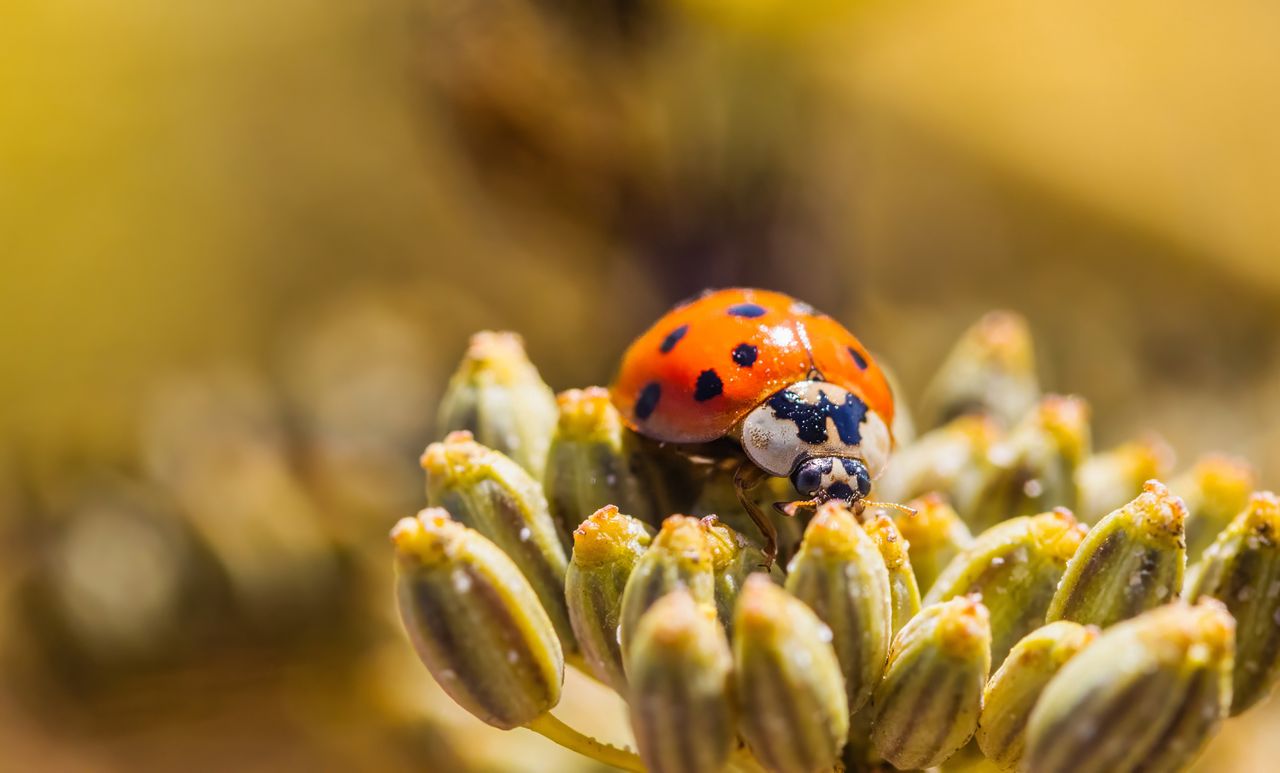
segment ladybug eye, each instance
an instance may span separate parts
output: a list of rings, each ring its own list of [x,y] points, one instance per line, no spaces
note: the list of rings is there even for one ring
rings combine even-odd
[[[822,486],[824,476],[832,470],[832,460],[828,458],[808,459],[800,465],[791,476],[793,486],[802,496],[811,497],[818,493]]]
[[[856,484],[860,497],[865,497],[869,495],[871,488],[871,480],[870,475],[866,467],[859,463],[859,469],[855,476],[857,482]]]

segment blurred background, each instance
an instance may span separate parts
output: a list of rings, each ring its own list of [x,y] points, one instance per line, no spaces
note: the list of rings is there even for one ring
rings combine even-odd
[[[1012,308],[1031,320],[1045,385],[1092,400],[1095,445],[1104,448],[1155,429],[1171,444],[1182,468],[1206,450],[1245,456],[1274,488],[1280,470],[1280,6],[1249,1],[1171,8],[1167,3],[870,2],[755,0],[382,0],[363,2],[183,3],[9,0],[0,21],[0,761],[3,770],[569,770],[570,760],[526,732],[494,732],[451,706],[416,662],[392,616],[386,529],[424,501],[417,455],[433,437],[434,404],[473,330],[516,329],[554,389],[608,382],[623,346],[670,304],[707,286],[757,285],[794,293],[846,322],[899,373],[907,403],[916,401],[953,339],[988,308]],[[1274,702],[1230,723],[1205,769],[1273,770],[1280,709]],[[598,710],[608,696],[582,683],[566,713],[606,736],[621,726],[621,712]]]

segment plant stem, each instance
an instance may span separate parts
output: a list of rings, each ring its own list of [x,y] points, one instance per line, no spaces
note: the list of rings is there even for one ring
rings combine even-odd
[[[538,733],[560,745],[592,759],[617,768],[635,773],[645,773],[645,768],[640,758],[631,752],[600,742],[580,732],[566,724],[548,712],[541,715],[526,725],[528,729]]]

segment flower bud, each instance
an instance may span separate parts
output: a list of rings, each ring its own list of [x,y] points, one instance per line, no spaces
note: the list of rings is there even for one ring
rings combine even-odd
[[[444,441],[431,444],[422,455],[421,462],[426,474],[426,492],[429,505],[444,508],[461,522],[477,530],[504,550],[527,577],[568,649],[575,649],[565,603],[564,581],[568,560],[555,525],[548,512],[545,498],[539,485],[525,470],[503,454],[475,442],[468,432],[453,432]]]
[[[561,646],[551,622],[528,581],[506,554],[482,535],[452,520],[443,509],[432,508],[398,522],[391,534],[396,556],[398,601],[403,623],[419,656],[445,692],[467,711],[489,724],[504,730],[524,725],[558,704],[565,666]]]
[[[900,447],[894,454],[892,462],[875,484],[874,493],[877,498],[888,501],[903,502],[930,492],[940,492],[953,503],[970,503],[982,481],[988,452],[1002,436],[996,421],[986,416],[962,416],[923,435],[911,444]]]
[[[980,531],[1009,518],[1029,513],[1043,512],[1059,506],[1074,509],[1077,505],[1076,472],[1090,451],[1089,405],[1080,397],[1047,395],[1004,440],[988,452],[982,483],[969,501],[954,500],[958,510],[973,530]]]
[[[1170,482],[1169,487],[1172,492],[1183,499],[1187,507],[1186,536],[1188,560],[1197,560],[1220,532],[1244,509],[1255,486],[1256,472],[1245,460],[1218,454],[1211,454],[1203,457],[1190,469]]]
[[[1056,621],[1033,631],[1014,645],[1005,661],[987,683],[976,738],[982,752],[1002,770],[1016,769],[1025,748],[1025,729],[1030,714],[1043,689],[1063,665],[1097,637],[1098,629],[1066,621]]]
[[[1260,492],[1252,495],[1244,509],[1205,552],[1204,556],[1188,573],[1185,597],[1191,603],[1203,597],[1213,597],[1223,602],[1237,623],[1236,653],[1233,677],[1232,715],[1238,714],[1267,696],[1280,676],[1280,498],[1270,492]]]
[[[934,492],[906,503],[915,512],[892,511],[887,513],[892,519],[909,546],[910,561],[920,589],[925,592],[932,586],[941,572],[960,552],[973,544],[973,537],[954,509],[943,497]]]
[[[1045,687],[1028,720],[1024,769],[1041,773],[1088,771],[1179,771],[1190,763],[1226,715],[1231,698],[1234,621],[1220,604],[1211,600],[1192,606],[1177,602],[1146,612],[1102,632],[1096,641],[1066,663]]]
[[[927,605],[970,594],[979,594],[990,613],[993,663],[1000,664],[1012,646],[1025,635],[1041,625],[1068,563],[1087,533],[1067,509],[1058,509],[1041,515],[1017,517],[993,527],[979,536],[972,547],[960,554],[944,571],[922,603]]]
[[[963,597],[926,607],[902,629],[893,641],[884,677],[875,690],[873,704],[875,711],[872,739],[875,750],[898,769],[922,769],[939,765],[968,743],[977,728],[983,692],[990,668],[990,627],[986,609],[976,597]]]
[[[741,533],[720,522],[716,515],[710,515],[701,519],[702,526],[706,531],[712,562],[714,578],[715,606],[727,632],[731,635],[733,614],[739,593],[748,576],[755,573],[764,573],[780,586],[785,578],[781,568],[775,563],[765,572],[765,556],[763,550],[750,541]]]
[[[866,521],[863,525],[864,531],[877,546],[888,574],[892,615],[892,633],[896,634],[920,609],[921,603],[919,590],[909,557],[909,547],[890,517],[879,515]]]
[[[742,710],[743,735],[753,752],[768,769],[780,773],[808,773],[835,765],[849,729],[846,693],[838,661],[831,645],[832,633],[807,606],[761,575],[749,576],[736,610],[733,648],[736,695]]]
[[[515,333],[483,331],[473,335],[467,351],[450,381],[438,411],[437,424],[440,434],[461,430],[471,431],[481,444],[507,454],[536,478],[541,479],[551,437],[556,424],[557,413],[554,393],[542,380],[536,368],[527,358],[521,337]]]
[[[650,531],[645,524],[620,512],[613,505],[607,505],[590,516],[575,530],[573,552],[566,576],[566,600],[573,631],[585,662],[598,679],[621,693],[625,690],[626,682],[618,633],[624,589],[636,565],[651,542]]]
[[[1033,344],[1026,320],[1018,314],[1008,311],[994,311],[986,314],[963,334],[937,372],[922,401],[924,426],[936,426],[959,415],[980,413],[992,416],[1007,426],[1016,423],[1034,405],[1040,394],[1039,382],[1036,375]]]
[[[1103,518],[1085,537],[1070,561],[1047,613],[1047,621],[1063,619],[1105,627],[1177,598],[1182,586],[1185,562],[1183,535],[1185,508],[1181,500],[1170,494],[1165,486],[1157,481],[1149,481],[1136,499]]]
[[[686,589],[678,589],[658,600],[640,618],[628,657],[627,672],[630,678],[629,702],[632,725],[641,756],[647,768],[655,773],[699,773],[723,769],[736,743],[736,738],[729,687],[733,657],[713,606],[697,604]]]
[[[557,396],[559,418],[547,457],[544,485],[551,513],[563,535],[568,536],[585,516],[608,504],[613,504],[645,521],[650,520],[648,502],[631,467],[631,449],[626,441],[627,433],[606,389],[600,387],[567,390]]]
[[[625,664],[632,635],[640,618],[658,599],[681,588],[686,589],[697,604],[715,604],[715,578],[711,550],[706,529],[698,519],[682,515],[672,515],[665,520],[649,548],[637,561],[623,592],[618,635]]]
[[[1138,495],[1146,480],[1166,478],[1173,461],[1173,450],[1159,436],[1149,436],[1141,440],[1124,443],[1107,451],[1095,454],[1083,462],[1076,475],[1079,492],[1079,515],[1085,523],[1093,523],[1102,516],[1122,506]]]
[[[849,508],[839,502],[828,502],[820,507],[808,526],[799,551],[791,563],[785,589],[810,607],[832,632],[832,641],[844,678],[850,715],[866,705],[885,667],[892,630],[892,606],[888,574],[877,546],[866,534]]]

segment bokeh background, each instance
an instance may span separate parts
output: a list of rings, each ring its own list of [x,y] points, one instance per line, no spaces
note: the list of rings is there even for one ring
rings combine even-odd
[[[1091,398],[1099,448],[1158,430],[1185,465],[1210,449],[1246,456],[1269,487],[1280,480],[1280,5],[1238,0],[1203,5],[1085,0],[1069,4],[715,0],[401,0],[204,3],[8,0],[0,12],[0,747],[0,769],[54,771],[569,770],[572,761],[522,730],[503,735],[454,710],[413,659],[392,618],[386,528],[423,502],[416,454],[433,438],[434,405],[472,330],[514,328],[554,389],[606,382],[625,343],[671,303],[707,286],[760,285],[796,294],[845,321],[897,371],[911,403],[959,332],[989,308],[1013,308],[1031,320],[1045,385]],[[1204,769],[1266,771],[1280,752],[1275,702],[1229,724]],[[605,692],[577,683],[567,714],[606,736],[622,723]]]

